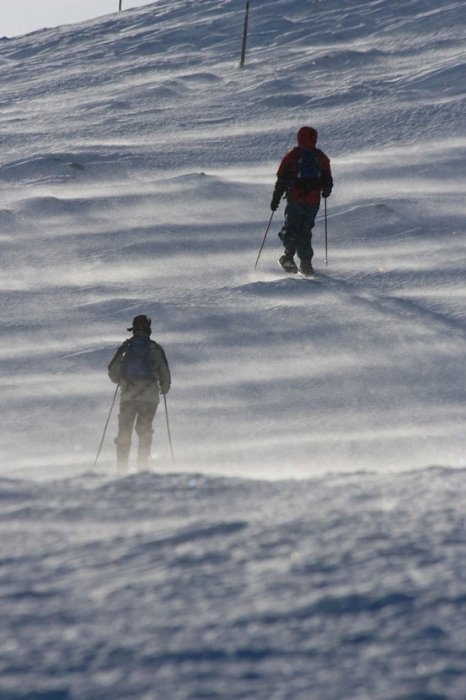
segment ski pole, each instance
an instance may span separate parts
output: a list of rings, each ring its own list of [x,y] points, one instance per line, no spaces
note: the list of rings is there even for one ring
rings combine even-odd
[[[168,410],[166,395],[167,394],[163,394],[164,399],[165,411],[167,430],[168,437],[170,449],[171,454],[173,463],[175,463],[175,459],[174,454],[172,441],[169,421]]]
[[[268,225],[266,229],[260,249],[254,266],[254,270],[256,270],[259,259],[263,249],[268,232],[271,225],[272,220],[274,213],[274,211],[272,211]]]
[[[94,463],[93,464],[93,469],[96,466],[103,444],[108,426],[113,409],[116,400],[117,394],[119,387],[117,384],[113,398],[110,409],[104,429],[103,433]]]
[[[325,222],[325,262],[326,268],[328,265],[328,240],[327,219],[327,198],[324,198]]]

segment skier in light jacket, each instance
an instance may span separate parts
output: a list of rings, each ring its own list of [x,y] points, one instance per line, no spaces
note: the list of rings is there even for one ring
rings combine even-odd
[[[297,134],[298,145],[286,154],[281,162],[277,172],[277,178],[271,202],[272,212],[277,209],[282,195],[286,193],[287,203],[285,210],[285,223],[279,234],[285,248],[284,254],[279,258],[279,263],[287,272],[296,273],[298,268],[293,258],[296,253],[300,261],[299,273],[308,276],[313,274],[312,260],[314,252],[312,248],[312,230],[320,204],[321,196],[327,198],[332,191],[333,183],[329,159],[324,152],[316,147],[318,133],[313,127],[305,126],[300,128]]]
[[[118,470],[127,471],[133,426],[138,436],[137,464],[140,469],[147,468],[151,450],[153,431],[152,426],[161,394],[165,394],[169,392],[171,381],[170,372],[166,356],[162,347],[150,338],[151,330],[151,319],[144,315],[134,317],[131,329],[133,336],[125,341],[117,350],[108,367],[108,373],[111,381],[120,385],[120,408],[118,420],[118,434],[115,440]]]

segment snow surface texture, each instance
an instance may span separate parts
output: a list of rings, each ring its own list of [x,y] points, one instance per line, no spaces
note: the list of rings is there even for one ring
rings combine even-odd
[[[463,1],[413,0],[277,0],[252,3],[246,68],[238,69],[244,0],[161,0],[150,7],[0,42],[0,189],[2,434],[0,591],[2,606],[0,698],[100,698],[319,700],[465,699],[466,689],[464,617],[465,321],[465,7]],[[105,368],[135,314],[152,316],[154,337],[165,347],[174,377],[168,403],[177,464],[171,462],[162,407],[156,417],[155,474],[114,474],[115,410],[97,469],[90,473],[114,393]],[[277,266],[283,203],[277,212],[256,273],[252,270],[266,226],[277,165],[305,122],[319,128],[319,145],[331,157],[336,186],[328,204],[329,264],[325,268],[322,214],[315,228],[317,281],[287,276]]]
[[[163,700],[231,699],[256,700],[463,700],[466,686],[464,617],[466,564],[464,555],[466,482],[463,470],[430,470],[388,477],[365,474],[325,476],[309,481],[253,481],[184,474],[175,475],[136,474],[116,482],[91,474],[51,483],[1,479],[2,563],[0,585],[2,600],[0,698],[7,700],[46,698],[52,700],[109,700],[135,698]]]

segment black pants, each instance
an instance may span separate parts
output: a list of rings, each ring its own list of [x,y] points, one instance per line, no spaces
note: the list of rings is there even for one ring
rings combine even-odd
[[[120,410],[118,418],[119,429],[118,430],[118,435],[115,441],[117,448],[117,459],[118,467],[125,468],[128,466],[128,461],[131,444],[131,437],[134,428],[138,436],[138,466],[141,467],[147,466],[147,462],[149,458],[151,449],[153,432],[152,424],[155,416],[158,404],[136,400],[128,400],[120,403]]]
[[[314,252],[312,248],[312,229],[314,225],[316,216],[319,209],[319,204],[307,204],[288,201],[285,211],[285,223],[280,236],[285,248],[285,253],[288,253],[291,257],[296,253],[301,261],[306,261],[311,262]]]

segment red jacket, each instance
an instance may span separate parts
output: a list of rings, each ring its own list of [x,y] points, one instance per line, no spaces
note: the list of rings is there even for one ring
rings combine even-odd
[[[277,172],[277,180],[276,191],[282,195],[285,190],[287,191],[287,198],[291,201],[308,204],[320,203],[321,193],[322,191],[326,197],[330,194],[333,186],[333,180],[330,165],[330,161],[324,152],[316,147],[317,135],[317,131],[311,127],[302,127],[298,132],[298,146],[294,148],[285,155],[281,162]],[[314,150],[320,162],[322,175],[320,184],[316,187],[308,190],[296,186],[295,181],[298,165],[298,160],[299,156],[302,152],[302,148]]]

